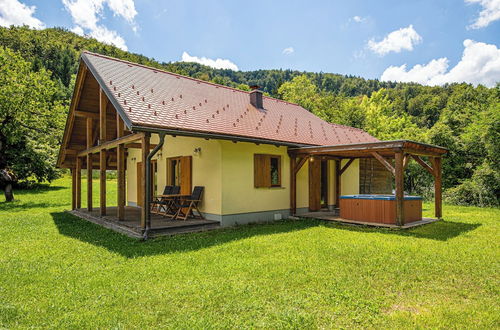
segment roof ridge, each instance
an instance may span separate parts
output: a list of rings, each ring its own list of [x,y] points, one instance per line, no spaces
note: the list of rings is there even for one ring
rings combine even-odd
[[[251,92],[242,90],[236,88],[202,80],[172,72],[166,70],[153,67],[133,62],[113,57],[97,53],[91,52],[83,49],[82,54],[83,56],[83,53],[116,61],[140,67],[151,70],[158,71],[163,73],[172,75],[178,77],[210,85],[244,93],[248,94]],[[288,104],[298,106],[302,108],[307,111],[309,111],[298,104],[291,102],[268,96],[264,95],[262,97],[272,100],[274,100]]]

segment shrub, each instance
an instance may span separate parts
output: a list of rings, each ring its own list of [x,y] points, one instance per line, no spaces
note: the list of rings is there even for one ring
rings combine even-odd
[[[500,193],[500,174],[491,168],[491,167],[486,161],[482,165],[477,168],[471,178],[465,180],[458,186],[448,189],[445,193],[445,200],[448,202],[459,205],[493,206],[500,206],[500,201],[499,197]]]

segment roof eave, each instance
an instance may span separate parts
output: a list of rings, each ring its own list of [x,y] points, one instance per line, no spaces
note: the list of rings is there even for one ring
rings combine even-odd
[[[247,142],[259,144],[267,144],[279,146],[283,146],[295,148],[306,147],[310,147],[313,145],[302,144],[290,142],[257,138],[250,137],[237,135],[232,135],[216,133],[212,133],[197,131],[182,130],[178,129],[148,126],[132,125],[131,130],[135,132],[139,132],[162,133],[170,135],[179,136],[185,136],[212,139],[226,140],[242,142]]]

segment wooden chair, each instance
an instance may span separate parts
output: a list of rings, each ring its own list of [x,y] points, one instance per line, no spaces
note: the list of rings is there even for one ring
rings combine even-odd
[[[161,212],[161,208],[166,204],[166,202],[165,198],[160,195],[161,196],[154,196],[154,200],[151,203],[151,212],[155,213],[159,213]],[[170,195],[173,188],[173,186],[166,186],[165,185],[164,190],[162,195]]]
[[[174,202],[176,209],[177,207],[177,212],[174,219],[179,219],[186,220],[191,215],[195,218],[205,219],[199,210],[198,205],[201,201],[201,197],[203,193],[204,187],[202,186],[195,186],[192,193],[190,197],[182,199],[178,201]],[[195,209],[198,215],[194,213]],[[185,211],[183,210],[188,209]]]
[[[167,217],[174,218],[177,212],[177,207],[176,209],[175,204],[178,200],[178,197],[171,197],[167,198],[164,198],[163,211],[161,214]],[[173,186],[169,194],[170,195],[178,195],[180,192],[180,186]]]

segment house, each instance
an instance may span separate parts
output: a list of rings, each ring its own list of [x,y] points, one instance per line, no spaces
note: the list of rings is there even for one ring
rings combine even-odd
[[[72,208],[83,214],[87,212],[95,217],[112,218],[118,222],[127,220],[127,213],[134,214],[138,227],[143,232],[152,228],[149,203],[154,195],[160,194],[165,185],[180,185],[182,194],[189,194],[194,186],[204,186],[204,192],[200,209],[207,220],[226,226],[286,218],[291,215],[339,208],[339,196],[366,193],[391,193],[395,177],[394,215],[398,226],[404,225],[403,171],[412,158],[435,177],[436,218],[441,217],[441,157],[447,151],[443,148],[410,141],[380,141],[359,129],[325,122],[299,105],[265,96],[257,87],[248,92],[89,52],[83,51],[57,165],[73,170]],[[87,206],[82,209],[82,168],[90,174],[93,168],[100,171],[99,187],[100,205],[95,209],[92,204],[92,175],[87,175]],[[117,170],[118,197],[114,208],[106,204],[106,170]],[[428,163],[421,157],[429,157]]]

